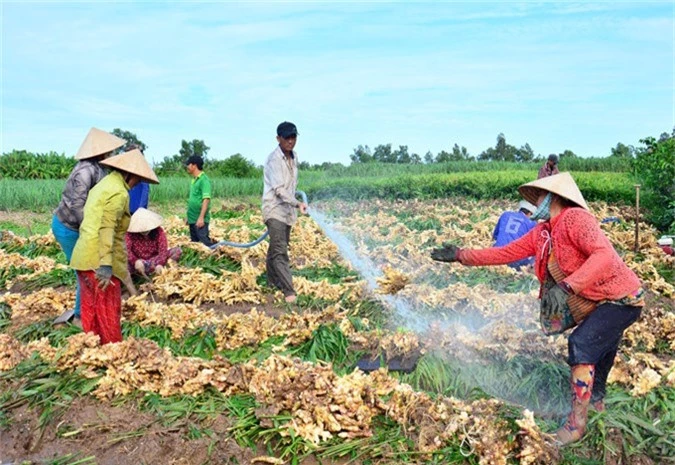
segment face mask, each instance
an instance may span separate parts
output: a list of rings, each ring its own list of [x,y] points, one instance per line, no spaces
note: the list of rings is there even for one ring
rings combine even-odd
[[[537,209],[532,215],[529,219],[536,220],[550,220],[550,207],[552,199],[552,194],[548,193],[542,202]]]

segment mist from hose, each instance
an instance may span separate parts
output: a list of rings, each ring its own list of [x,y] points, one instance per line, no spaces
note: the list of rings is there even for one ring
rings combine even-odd
[[[459,315],[451,309],[447,309],[456,316],[443,320],[429,314],[421,315],[410,301],[400,296],[379,294],[374,292],[378,287],[377,278],[383,275],[379,267],[366,255],[359,253],[352,241],[337,229],[335,220],[315,208],[309,208],[308,213],[325,234],[338,248],[340,255],[361,275],[373,297],[395,311],[395,323],[420,335],[427,335],[442,332],[444,340],[451,336],[454,340],[461,333],[481,334],[481,330],[493,324],[499,324],[500,320],[490,320],[477,313]],[[470,346],[463,345],[459,354],[441,349],[441,341],[431,339],[429,349],[437,356],[447,361],[475,385],[492,396],[527,407],[541,414],[548,415],[560,415],[565,412],[568,394],[564,390],[567,381],[563,377],[548,380],[546,386],[537,386],[534,399],[531,393],[513,392],[512,386],[508,386],[512,381],[511,374],[503,370],[503,360],[490,357]],[[523,329],[528,325],[509,316],[508,324]],[[473,359],[483,360],[478,364],[465,363],[462,357],[468,354]],[[540,396],[547,397],[553,401],[542,405],[539,401]],[[498,342],[486,340],[486,344],[498,344]],[[426,277],[420,276],[417,281],[423,281]]]
[[[397,316],[404,321],[407,328],[417,333],[421,333],[429,329],[430,322],[413,311],[410,304],[406,301],[393,295],[389,295],[375,294],[374,292],[378,285],[376,279],[383,275],[369,257],[360,255],[350,240],[332,226],[325,214],[324,214],[311,207],[308,211],[308,213],[322,229],[327,237],[337,246],[341,256],[350,263],[353,268],[361,275],[366,282],[369,290],[379,299],[383,301],[397,312]]]

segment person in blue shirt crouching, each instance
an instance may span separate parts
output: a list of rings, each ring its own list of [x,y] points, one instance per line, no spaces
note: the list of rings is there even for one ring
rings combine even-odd
[[[505,212],[501,215],[493,232],[493,238],[495,241],[495,246],[503,246],[523,236],[533,228],[537,223],[529,218],[536,210],[536,206],[524,200],[518,204],[519,211],[509,211]],[[509,264],[507,265],[517,270],[532,264],[535,257],[529,257]]]

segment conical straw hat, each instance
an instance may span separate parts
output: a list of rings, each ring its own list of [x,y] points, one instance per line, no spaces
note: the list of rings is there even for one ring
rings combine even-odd
[[[162,217],[158,214],[142,207],[137,209],[131,217],[128,229],[128,232],[134,233],[138,233],[150,231],[162,225]]]
[[[80,160],[87,159],[113,151],[125,145],[126,141],[105,131],[92,127],[86,137],[80,148],[75,156],[75,159]]]
[[[522,185],[518,189],[523,198],[529,202],[536,205],[539,196],[542,191],[550,192],[558,195],[570,201],[587,210],[589,209],[578,187],[569,172],[563,172],[558,174],[542,178]]]
[[[145,181],[156,184],[159,184],[159,180],[150,166],[147,162],[143,155],[138,149],[135,149],[130,151],[108,158],[100,162],[101,165],[109,166],[125,172],[139,176]]]

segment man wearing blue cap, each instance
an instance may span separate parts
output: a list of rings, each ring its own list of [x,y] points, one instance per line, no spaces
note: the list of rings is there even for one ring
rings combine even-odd
[[[297,140],[298,132],[296,127],[293,123],[285,121],[277,126],[277,136],[278,146],[268,157],[264,166],[264,189],[262,203],[263,219],[268,228],[270,240],[266,262],[268,284],[281,289],[284,294],[286,302],[293,303],[296,299],[296,294],[293,287],[288,250],[291,228],[297,219],[296,208],[304,215],[307,211],[307,205],[295,199],[297,184],[297,154],[294,150]]]

